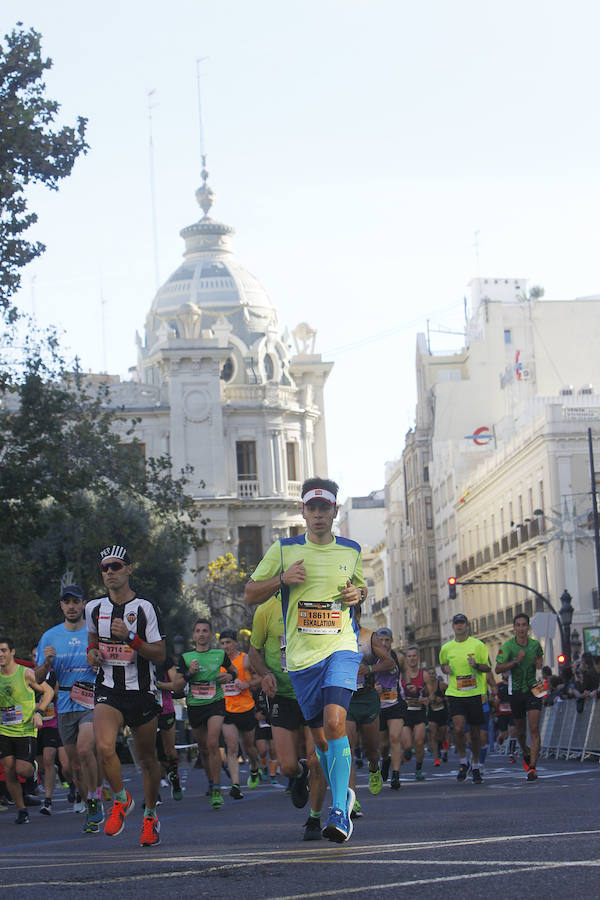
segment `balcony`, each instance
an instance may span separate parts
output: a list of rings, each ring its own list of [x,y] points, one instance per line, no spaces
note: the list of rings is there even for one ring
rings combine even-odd
[[[243,499],[253,499],[259,496],[259,482],[256,480],[238,480],[238,498]]]
[[[301,499],[301,482],[297,481],[292,481],[288,480],[287,485],[287,491],[289,496],[295,499]]]

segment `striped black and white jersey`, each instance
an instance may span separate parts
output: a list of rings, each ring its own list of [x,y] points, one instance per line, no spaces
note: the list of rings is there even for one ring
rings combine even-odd
[[[90,639],[97,639],[102,661],[96,679],[96,686],[102,685],[107,688],[119,691],[140,691],[158,693],[155,682],[156,672],[154,663],[142,657],[125,642],[120,641],[111,636],[111,622],[118,618],[123,619],[129,630],[135,633],[143,640],[149,643],[159,642],[162,637],[157,611],[151,602],[136,596],[125,604],[115,604],[108,596],[89,602],[86,607],[86,622]]]

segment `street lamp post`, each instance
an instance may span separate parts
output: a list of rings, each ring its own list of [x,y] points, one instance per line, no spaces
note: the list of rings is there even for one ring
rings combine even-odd
[[[573,654],[573,661],[576,662],[580,657],[581,652],[582,648],[582,642],[579,633],[576,628],[572,630],[571,637],[571,647]]]
[[[571,625],[574,609],[571,603],[572,598],[569,592],[565,589],[560,597],[561,603],[559,614],[562,626],[562,647],[563,653],[566,657],[566,663],[570,666],[572,662],[571,653]]]

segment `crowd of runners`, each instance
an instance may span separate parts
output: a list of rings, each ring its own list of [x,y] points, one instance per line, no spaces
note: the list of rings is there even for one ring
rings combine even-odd
[[[491,731],[500,743],[511,740],[509,759],[514,761],[519,743],[527,781],[534,783],[540,746],[539,723],[542,705],[550,690],[541,645],[530,635],[527,615],[515,616],[513,637],[502,645],[493,664],[484,643],[470,635],[468,617],[457,613],[452,622],[454,638],[441,647],[438,667],[422,666],[417,647],[393,650],[394,636],[387,626],[373,632],[361,625],[361,605],[367,596],[359,544],[331,532],[337,509],[337,484],[314,477],[302,486],[302,510],[307,532],[273,543],[247,583],[243,600],[255,609],[249,646],[244,650],[234,629],[214,634],[209,619],[196,620],[189,647],[176,661],[168,656],[157,609],[151,601],[138,597],[129,582],[134,568],[124,545],[109,545],[98,554],[106,596],[86,602],[79,585],[66,585],[60,598],[62,621],[39,638],[30,667],[17,660],[11,636],[0,636],[0,763],[4,789],[0,809],[16,808],[16,824],[29,823],[26,795],[44,788],[39,813],[51,817],[57,769],[86,833],[120,834],[136,803],[124,784],[118,748],[123,729],[132,735],[135,757],[142,771],[144,798],[140,844],[149,847],[161,841],[157,807],[162,779],[176,802],[184,798],[179,776],[174,698],[185,698],[187,719],[207,781],[208,804],[216,811],[224,804],[222,781],[233,801],[243,801],[245,791],[281,779],[297,809],[310,805],[303,840],[347,841],[362,810],[355,791],[356,767],[368,764],[368,790],[376,796],[388,782],[392,791],[400,790],[402,768],[420,782],[425,780],[424,761],[428,748],[432,767],[449,770],[450,778],[482,784]],[[240,760],[246,758],[250,770],[245,784],[241,783]]]

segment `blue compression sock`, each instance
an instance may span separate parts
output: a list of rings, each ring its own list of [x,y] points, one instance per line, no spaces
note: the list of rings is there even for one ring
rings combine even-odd
[[[345,735],[343,738],[328,741],[327,762],[328,771],[333,800],[332,804],[334,808],[346,810],[351,763],[351,754],[348,739]]]
[[[330,786],[327,759],[327,752],[322,751],[315,745],[315,752],[320,765],[326,779],[328,785]]]

